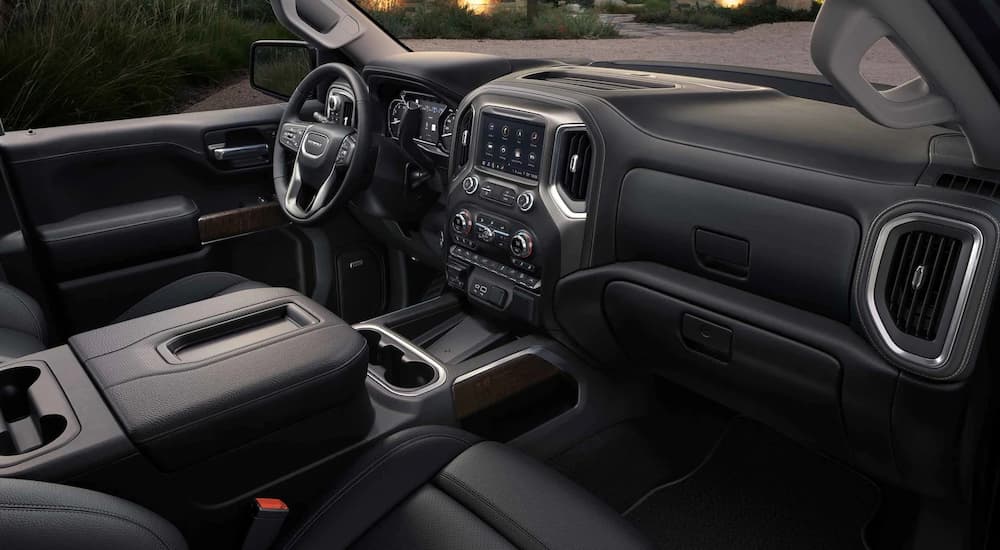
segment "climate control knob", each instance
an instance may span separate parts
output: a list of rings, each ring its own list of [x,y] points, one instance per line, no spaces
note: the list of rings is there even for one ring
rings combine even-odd
[[[466,194],[471,195],[475,194],[479,187],[479,179],[475,176],[466,176],[462,181],[462,186],[463,190]]]
[[[517,196],[516,200],[516,204],[519,209],[523,212],[527,212],[531,210],[534,206],[535,198],[534,194],[530,191],[524,191]]]
[[[463,235],[468,235],[473,230],[473,221],[472,216],[469,211],[464,209],[457,212],[453,217],[451,221],[452,229],[456,232]]]
[[[533,237],[526,230],[519,230],[512,236],[510,243],[510,251],[515,257],[523,259],[532,256],[534,244],[533,241]]]

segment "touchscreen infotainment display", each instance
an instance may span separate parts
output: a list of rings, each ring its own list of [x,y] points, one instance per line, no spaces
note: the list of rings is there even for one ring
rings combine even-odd
[[[509,118],[484,113],[480,130],[479,149],[479,166],[538,181],[543,141],[544,126]]]

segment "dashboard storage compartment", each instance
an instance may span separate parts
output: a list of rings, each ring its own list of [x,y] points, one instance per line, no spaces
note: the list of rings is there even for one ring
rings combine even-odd
[[[623,180],[616,232],[618,261],[647,261],[656,262],[843,322],[849,319],[850,290],[860,238],[860,229],[856,220],[842,213],[712,183],[648,169],[633,169]]]
[[[321,414],[328,415],[342,409],[343,425],[330,426],[346,439],[363,437],[373,420],[364,382],[367,360],[365,339],[333,313],[291,289],[247,289],[76,335],[69,344],[87,368],[133,442],[162,470],[174,472],[231,450],[253,448],[253,443]]]
[[[80,432],[80,426],[61,388],[47,365],[39,361],[26,361],[0,366],[0,469],[20,462],[72,439]]]
[[[621,347],[641,366],[747,415],[756,418],[804,441],[837,451],[846,445],[839,405],[841,366],[835,358],[821,351],[782,336],[630,282],[612,281],[606,287],[603,300],[608,321]]]

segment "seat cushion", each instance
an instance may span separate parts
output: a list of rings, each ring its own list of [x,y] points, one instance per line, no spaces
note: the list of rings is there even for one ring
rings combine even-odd
[[[608,506],[546,466],[500,443],[481,441],[466,432],[446,427],[417,427],[394,434],[366,453],[352,469],[336,480],[333,489],[310,516],[286,540],[281,548],[298,550],[347,548],[468,549],[634,549],[651,547],[638,532]]]
[[[118,317],[115,322],[120,322],[222,295],[254,288],[267,288],[268,285],[249,280],[241,276],[225,272],[204,272],[191,275],[177,280],[155,291],[135,304]]]
[[[0,478],[0,548],[12,550],[44,549],[51,550],[90,548],[169,550],[183,550],[188,547],[179,531],[165,520],[147,509],[115,497],[79,488],[37,481]]]
[[[0,363],[45,349],[46,327],[43,314],[37,302],[25,293],[5,283],[0,283]]]

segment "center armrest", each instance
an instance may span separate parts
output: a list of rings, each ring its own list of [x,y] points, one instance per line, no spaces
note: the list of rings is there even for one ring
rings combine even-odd
[[[134,443],[163,469],[176,469],[190,465],[351,400],[363,392],[367,366],[366,341],[352,327],[321,305],[290,289],[265,288],[242,291],[171,309],[73,336],[68,343],[90,373]],[[368,426],[358,426],[362,434]]]

